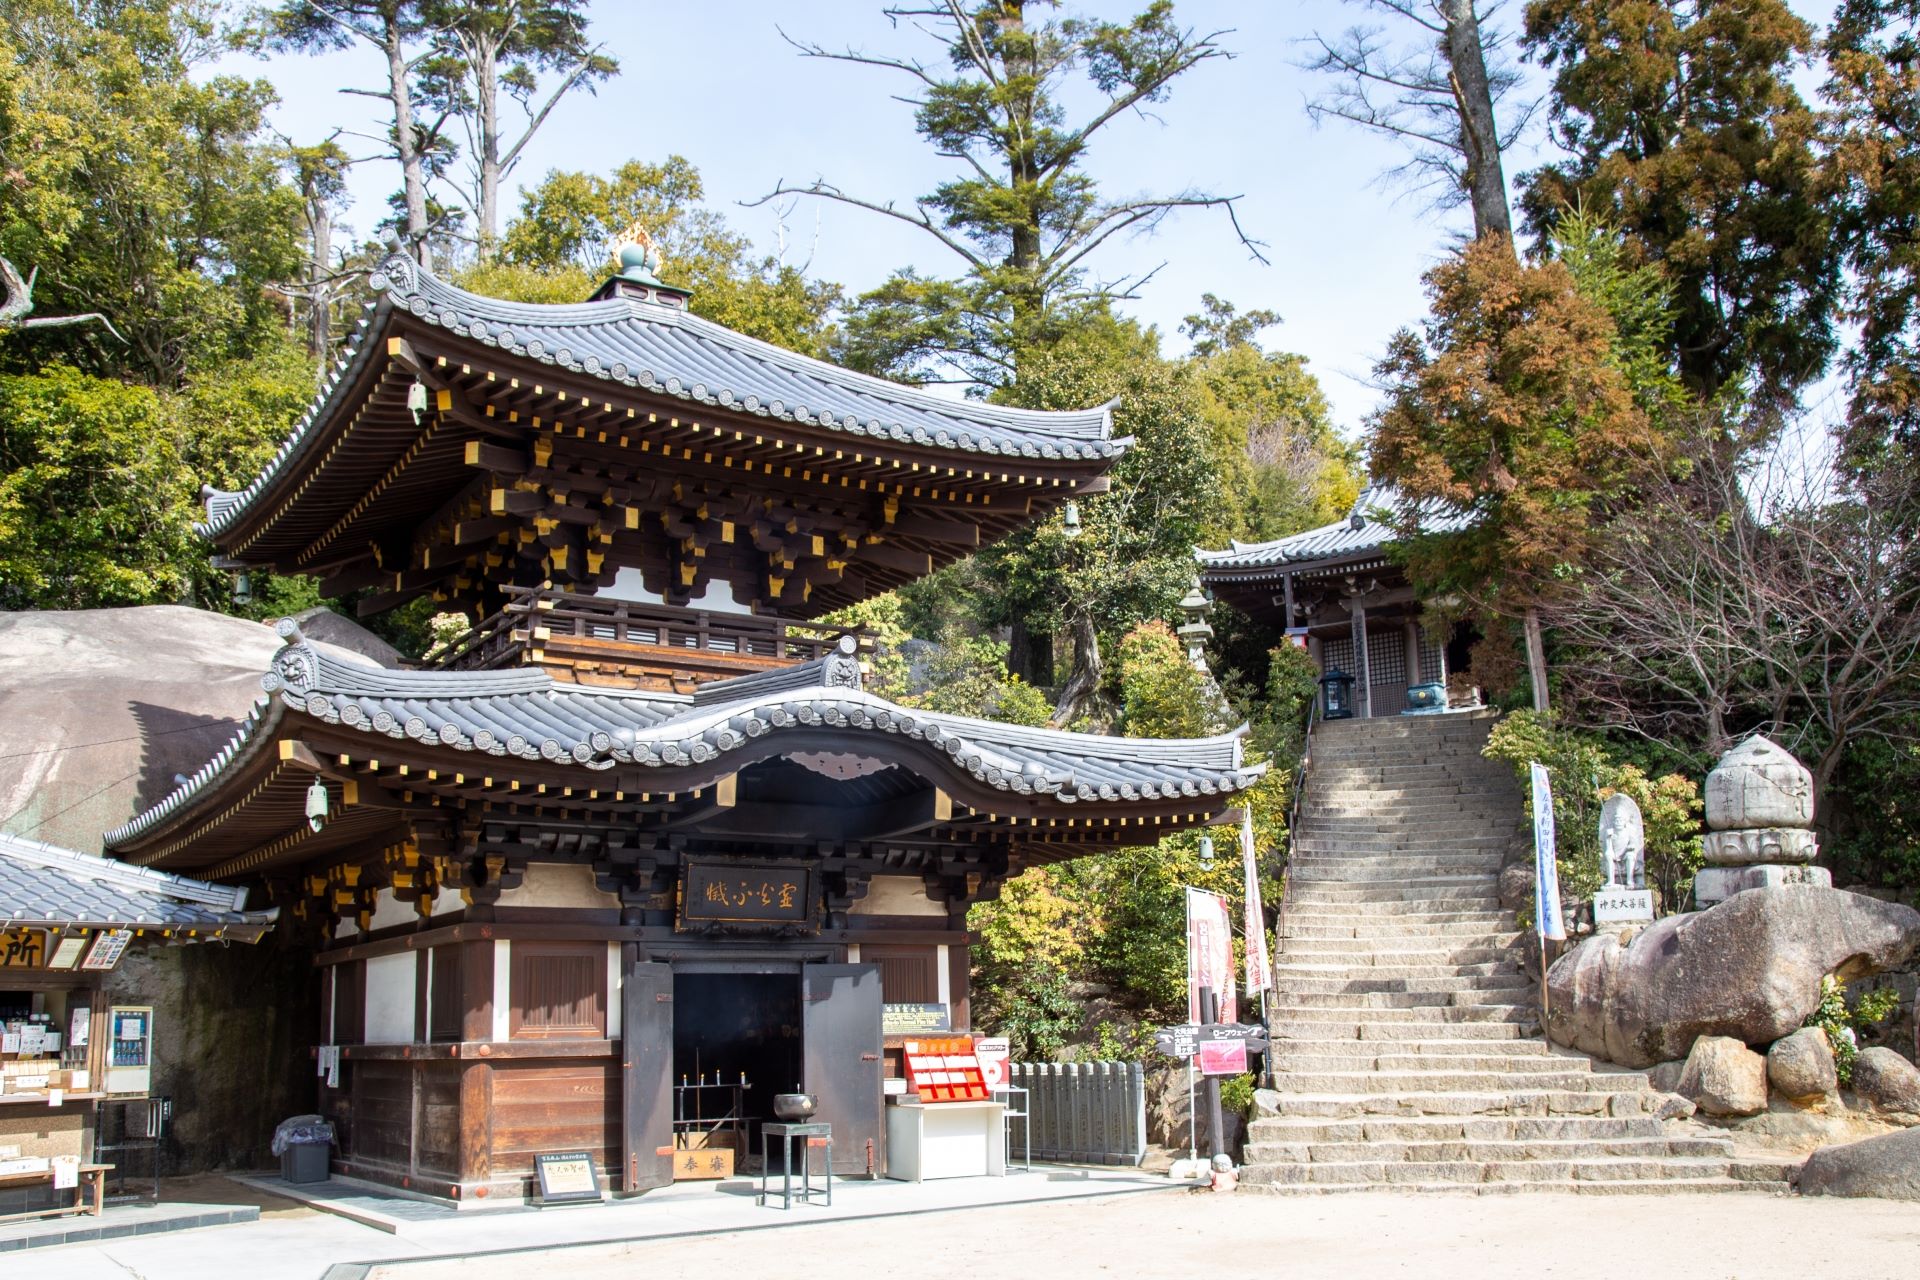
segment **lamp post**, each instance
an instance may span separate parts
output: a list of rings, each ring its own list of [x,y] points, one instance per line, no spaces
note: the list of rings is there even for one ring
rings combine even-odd
[[[1322,718],[1326,720],[1354,718],[1353,697],[1354,677],[1335,667],[1323,675],[1319,681],[1322,692]]]

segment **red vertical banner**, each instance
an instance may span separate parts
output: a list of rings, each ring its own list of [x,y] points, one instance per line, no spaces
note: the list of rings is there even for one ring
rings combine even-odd
[[[1189,1022],[1205,1022],[1198,995],[1203,987],[1212,989],[1218,998],[1218,1021],[1225,1023],[1236,1022],[1235,978],[1231,950],[1232,923],[1227,901],[1219,894],[1189,887],[1186,891],[1189,1001]]]
[[[1260,887],[1251,814],[1250,810],[1243,810],[1241,844],[1245,883],[1245,939],[1246,991],[1250,1001],[1258,994],[1272,989],[1271,970]]]

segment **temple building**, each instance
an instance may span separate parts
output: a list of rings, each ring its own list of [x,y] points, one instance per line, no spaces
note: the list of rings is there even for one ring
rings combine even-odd
[[[1362,717],[1398,715],[1417,706],[1408,693],[1423,686],[1448,687],[1450,675],[1467,671],[1470,634],[1434,635],[1421,621],[1423,603],[1387,550],[1397,535],[1383,517],[1401,501],[1390,487],[1373,486],[1363,489],[1346,519],[1275,540],[1251,544],[1234,541],[1224,550],[1195,549],[1201,583],[1213,596],[1307,649],[1323,672],[1353,677],[1351,713]],[[1434,508],[1420,510],[1421,529],[1435,534],[1456,531],[1465,524],[1464,516]]]
[[[583,305],[518,305],[463,293],[396,255],[373,277],[378,299],[303,423],[245,491],[208,493],[205,531],[226,568],[315,576],[329,595],[359,590],[367,613],[428,594],[472,621],[472,633],[420,670],[351,664],[314,646],[291,621],[253,712],[223,750],[157,804],[106,837],[110,853],[135,865],[266,888],[285,928],[310,939],[323,990],[312,1044],[323,1109],[340,1130],[335,1170],[464,1203],[524,1195],[536,1153],[584,1151],[626,1192],[672,1179],[678,1120],[715,1098],[763,1121],[775,1092],[814,1093],[840,1174],[886,1171],[885,1097],[908,1035],[969,1030],[967,910],[1023,869],[1220,821],[1263,768],[1243,761],[1239,736],[1161,742],[1033,729],[897,706],[864,688],[866,637],[813,619],[916,578],[1104,486],[1127,441],[1113,438],[1108,409],[1048,414],[945,399],[771,347],[693,316],[642,245],[627,247],[621,272]]]

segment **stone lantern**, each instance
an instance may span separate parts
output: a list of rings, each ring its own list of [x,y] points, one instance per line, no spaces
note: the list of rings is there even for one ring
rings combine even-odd
[[[1214,631],[1205,619],[1212,605],[1196,578],[1179,604],[1185,620],[1175,633],[1186,645],[1187,659],[1195,669],[1203,673],[1209,672],[1205,654],[1206,643],[1212,638]]]
[[[1812,775],[1796,758],[1766,737],[1756,734],[1726,752],[1706,779],[1705,806],[1709,832],[1703,839],[1703,856],[1708,865],[1695,876],[1695,901],[1702,908],[1747,889],[1794,883],[1831,886],[1831,872],[1810,865],[1819,852],[1811,827],[1814,811]]]

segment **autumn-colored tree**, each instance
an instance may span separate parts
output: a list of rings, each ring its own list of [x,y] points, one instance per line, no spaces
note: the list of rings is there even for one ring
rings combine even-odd
[[[1828,214],[1820,199],[1816,115],[1793,86],[1794,68],[1813,49],[1813,31],[1783,0],[1531,0],[1525,11],[1525,46],[1554,76],[1551,115],[1554,138],[1571,157],[1526,175],[1522,203],[1529,228],[1545,239],[1569,213],[1584,209],[1599,214],[1665,270],[1677,293],[1671,351],[1691,391],[1706,398],[1739,386],[1760,406],[1775,407],[1822,373],[1834,347],[1833,311],[1839,279]]]
[[[1853,462],[1874,467],[1890,452],[1911,454],[1920,441],[1920,0],[1847,0],[1837,13],[1827,41],[1829,117],[1829,191],[1840,207],[1839,217],[1850,282],[1849,318],[1859,325],[1859,339],[1846,356],[1852,392],[1847,446]]]
[[[1617,327],[1605,308],[1582,293],[1571,270],[1557,259],[1523,266],[1497,237],[1472,242],[1426,276],[1432,311],[1422,333],[1399,333],[1377,372],[1388,387],[1388,402],[1371,423],[1370,457],[1376,476],[1397,485],[1407,503],[1391,515],[1403,538],[1398,546],[1423,600],[1457,599],[1492,630],[1526,617],[1583,558],[1596,522],[1623,493],[1654,440],[1653,426],[1614,355]],[[1470,517],[1464,530],[1440,536],[1422,527],[1421,508],[1429,504]],[[1537,704],[1545,702],[1537,643],[1530,644]]]

